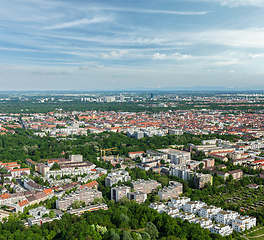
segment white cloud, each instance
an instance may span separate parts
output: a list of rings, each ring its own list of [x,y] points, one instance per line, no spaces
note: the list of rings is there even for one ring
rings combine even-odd
[[[249,56],[252,58],[264,57],[264,53],[260,54],[250,54]]]
[[[93,66],[80,66],[79,69],[82,70],[87,70],[97,68],[102,68],[105,66],[101,65],[95,65]]]
[[[127,53],[127,51],[123,50],[119,51],[112,51],[108,53],[101,53],[101,57],[104,58],[117,58],[122,57],[122,55]]]
[[[98,7],[93,7],[89,9],[96,10],[106,10],[113,11],[130,12],[142,13],[157,14],[169,14],[186,15],[203,15],[207,13],[209,13],[209,11],[192,12],[176,11],[157,10],[151,9],[132,8],[126,8],[108,7],[102,7],[104,6],[97,8]]]
[[[191,55],[183,55],[179,53],[176,53],[172,54],[172,56],[176,56],[177,60],[182,60],[192,57]]]
[[[84,24],[103,23],[102,22],[110,21],[109,20],[109,18],[105,17],[101,17],[95,16],[94,18],[90,19],[88,19],[86,18],[75,21],[69,22],[64,23],[55,25],[53,26],[45,27],[44,29],[48,30],[53,29],[58,29],[72,27]]]
[[[234,70],[231,70],[228,72],[233,73],[234,73]]]
[[[153,58],[154,60],[159,59],[164,59],[166,56],[166,54],[162,54],[156,53],[153,55]]]
[[[258,6],[263,7],[264,5],[264,1],[262,0],[197,0],[205,2],[204,1],[212,3],[213,2],[219,3],[223,6],[233,7],[246,6]]]

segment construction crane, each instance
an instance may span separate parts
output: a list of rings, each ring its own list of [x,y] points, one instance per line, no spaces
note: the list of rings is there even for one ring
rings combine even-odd
[[[101,153],[101,159],[102,157],[102,153],[104,153],[104,163],[105,161],[105,155],[106,151],[118,151],[115,146],[114,148],[104,149],[100,149]]]

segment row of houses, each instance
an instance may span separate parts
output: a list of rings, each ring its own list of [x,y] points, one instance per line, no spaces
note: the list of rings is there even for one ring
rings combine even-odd
[[[232,234],[233,230],[238,232],[242,232],[255,226],[256,226],[256,218],[248,216],[240,216],[237,212],[229,210],[225,211],[218,207],[206,205],[204,202],[198,201],[191,201],[191,199],[187,197],[179,197],[171,199],[167,206],[163,203],[159,202],[155,203],[151,203],[149,207],[150,207],[156,210],[160,213],[164,212],[168,213],[172,217],[181,218],[181,219],[200,224],[201,227],[209,229],[213,233],[217,233],[223,236],[228,236],[226,235]],[[217,222],[217,224],[213,224],[213,221]],[[196,215],[200,216],[197,219]],[[184,212],[180,212],[181,209]]]

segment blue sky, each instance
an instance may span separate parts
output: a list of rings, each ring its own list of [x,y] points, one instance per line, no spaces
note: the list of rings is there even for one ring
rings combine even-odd
[[[0,7],[0,78],[1,90],[123,90],[127,89],[202,86],[213,86],[240,87],[264,85],[264,19],[263,15],[264,5],[264,0],[132,0],[93,0],[65,0],[61,1],[35,0],[1,0]]]

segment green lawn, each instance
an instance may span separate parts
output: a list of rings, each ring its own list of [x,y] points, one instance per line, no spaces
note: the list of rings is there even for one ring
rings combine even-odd
[[[248,235],[245,236],[250,238],[248,239],[253,239],[264,240],[264,236],[260,237],[258,237],[256,236],[264,235],[264,228],[263,228],[259,230],[258,230],[248,234]]]

